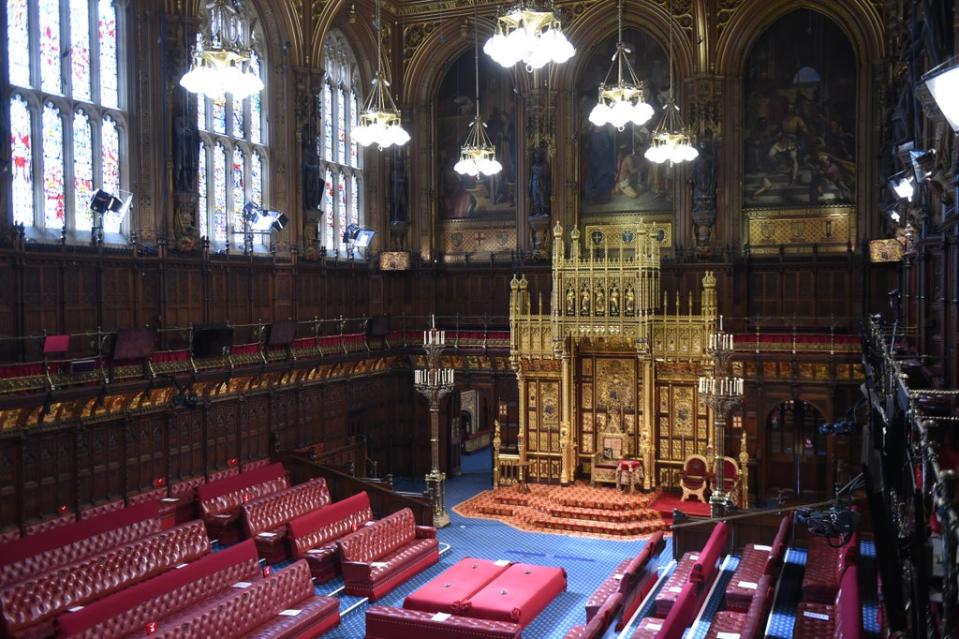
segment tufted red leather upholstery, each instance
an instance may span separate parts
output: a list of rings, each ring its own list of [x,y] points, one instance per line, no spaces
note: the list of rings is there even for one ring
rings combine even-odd
[[[80,508],[80,519],[85,520],[121,510],[125,507],[124,499],[118,499],[112,501],[96,505],[84,506]]]
[[[248,472],[255,469],[264,467],[269,465],[271,461],[269,457],[251,461],[243,463],[243,472]]]
[[[852,564],[844,571],[835,600],[830,604],[814,602],[801,602],[798,607],[794,635],[797,639],[859,639],[862,635],[862,608],[858,580],[858,569]]]
[[[236,589],[208,604],[204,604],[172,619],[158,621],[156,632],[149,636],[153,639],[231,639],[237,637],[315,637],[339,622],[338,599],[315,595],[307,563],[301,560],[258,581],[243,589]],[[298,614],[292,616],[280,615],[283,610],[300,610]]]
[[[834,599],[838,590],[842,575],[847,566],[855,562],[858,552],[858,536],[854,533],[850,540],[840,548],[833,548],[825,537],[810,536],[807,556],[807,560],[802,583],[803,601],[825,603],[831,603]]]
[[[658,577],[652,557],[659,554],[664,546],[664,537],[662,532],[658,532],[647,540],[647,543],[626,569],[628,583],[623,584],[624,592],[623,612],[620,620],[616,627],[618,631],[622,630],[627,622],[631,618],[655,583]]]
[[[131,506],[152,501],[156,501],[167,496],[167,487],[162,487],[160,488],[156,488],[136,494],[128,496],[127,501],[128,505]]]
[[[293,519],[289,524],[289,533],[294,558],[307,558],[313,576],[319,584],[332,578],[339,572],[338,551],[336,540],[354,531],[372,519],[372,513],[367,492],[362,492],[345,499],[331,504],[317,511]]]
[[[78,611],[66,613],[57,618],[58,636],[91,639],[119,638],[141,630],[152,621],[157,621],[197,604],[218,593],[225,591],[238,581],[256,582],[260,574],[258,559],[253,541],[247,540],[217,553],[208,555],[179,569],[169,571],[87,605]]]
[[[428,527],[417,527],[411,510],[406,508],[361,528],[338,540],[346,593],[369,597],[372,601],[382,596],[406,579],[438,561],[438,545],[434,531]]]
[[[276,493],[265,495],[242,505],[247,535],[255,539],[258,551],[270,563],[278,563],[287,559],[286,541],[287,533],[287,523],[296,517],[322,508],[331,501],[325,478],[315,478],[304,483]]]
[[[436,619],[436,613],[374,605],[368,608],[366,614],[366,639],[409,639],[413,636],[417,639],[520,639],[522,629],[517,624],[500,621],[494,621],[454,615],[444,619]]]
[[[234,466],[217,470],[209,473],[206,479],[206,483],[213,483],[229,478],[238,476],[240,472],[238,466]]]
[[[53,518],[30,524],[25,527],[25,536],[30,536],[56,529],[69,524],[76,522],[77,519],[74,513],[68,511]]]
[[[661,623],[661,627],[654,636],[658,639],[680,639],[685,629],[691,625],[695,617],[700,601],[700,596],[706,594],[700,592],[700,584],[689,581],[683,587],[674,604],[664,619],[656,619],[652,624]],[[647,623],[645,627],[647,632],[653,627]],[[633,637],[642,636],[648,636],[634,634]]]
[[[20,530],[17,528],[11,528],[0,532],[0,545],[9,543],[17,540],[21,538]]]
[[[229,543],[239,537],[239,530],[235,527],[241,514],[241,506],[259,497],[289,488],[287,476],[281,463],[268,466],[202,485],[197,488],[197,497],[201,515],[212,537],[218,538],[222,543]]]
[[[44,636],[50,634],[54,617],[72,607],[85,604],[159,574],[181,563],[191,561],[210,553],[210,543],[201,521],[194,521],[141,539],[57,568],[3,588],[0,592],[4,628],[9,635],[16,637]]]
[[[627,558],[622,561],[614,570],[612,574],[594,591],[586,605],[586,620],[588,624],[610,596],[614,593],[620,592],[624,587],[624,583],[629,581],[626,574],[627,569],[633,560],[632,558]]]
[[[566,634],[565,639],[598,639],[603,636],[608,628],[613,622],[620,607],[623,601],[623,594],[617,591],[611,594],[603,604],[589,620],[587,624],[575,626]]]
[[[687,552],[681,558],[673,572],[656,596],[655,601],[655,616],[665,618],[681,593],[683,587],[689,579],[693,566],[699,558],[699,553]]]
[[[107,550],[144,537],[159,530],[158,511],[156,501],[81,522],[74,522],[43,533],[39,533],[0,547],[0,587]]]
[[[762,635],[772,602],[774,591],[773,577],[769,575],[763,575],[760,579],[756,592],[746,612],[727,610],[716,612],[710,624],[707,639],[717,639],[718,633],[738,633],[741,639],[757,639]]]
[[[749,545],[744,550],[741,556],[739,565],[727,585],[725,592],[726,609],[740,612],[744,612],[749,609],[754,597],[759,591],[759,583],[771,553],[760,546]]]

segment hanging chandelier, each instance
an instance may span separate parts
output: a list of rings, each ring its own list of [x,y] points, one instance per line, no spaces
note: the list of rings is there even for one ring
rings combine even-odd
[[[674,87],[673,64],[673,31],[670,26],[669,33],[669,98],[665,106],[663,118],[653,133],[652,143],[645,152],[644,157],[651,162],[661,164],[667,161],[674,164],[694,160],[699,154],[698,150],[693,146],[679,108],[675,101],[673,91]],[[669,2],[669,15],[672,16],[672,3]]]
[[[528,72],[541,68],[550,62],[561,64],[570,59],[575,53],[575,49],[563,33],[561,23],[553,10],[539,10],[524,2],[498,18],[496,32],[484,45],[483,51],[500,65],[509,68],[522,60]]]
[[[365,147],[376,143],[381,150],[393,145],[402,146],[410,140],[410,136],[401,124],[401,114],[389,90],[390,85],[383,74],[381,47],[381,1],[377,0],[375,10],[375,32],[377,43],[377,70],[374,77],[372,90],[359,117],[359,123],[352,131],[352,140]]]
[[[653,115],[653,109],[645,100],[645,84],[639,80],[627,55],[628,51],[623,43],[622,34],[622,0],[618,4],[618,41],[611,65],[603,82],[599,87],[598,102],[589,115],[590,122],[597,126],[611,124],[622,131],[627,123],[631,122],[637,126],[645,124]],[[614,67],[617,69],[617,82],[613,85],[607,84]],[[624,67],[626,74],[624,78]]]
[[[475,98],[476,114],[470,126],[470,130],[461,149],[460,160],[455,164],[454,169],[457,173],[477,178],[481,175],[491,176],[499,173],[502,169],[501,163],[497,161],[495,155],[496,149],[489,139],[485,130],[486,126],[480,115],[479,88],[479,63],[478,22],[474,20],[474,58]]]
[[[221,99],[228,93],[238,101],[264,90],[262,79],[249,67],[253,55],[251,22],[244,10],[243,0],[214,0],[206,5],[207,18],[204,27],[198,36],[192,59],[190,70],[181,78],[180,83],[190,93],[204,94],[212,99]]]

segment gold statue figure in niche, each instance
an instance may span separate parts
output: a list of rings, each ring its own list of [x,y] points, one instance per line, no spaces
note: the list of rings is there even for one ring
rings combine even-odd
[[[580,299],[581,299],[580,310],[581,315],[590,315],[591,297],[590,292],[587,284],[584,284],[582,288]]]
[[[609,293],[609,312],[610,316],[618,316],[620,312],[620,295],[619,288],[613,283]]]
[[[604,288],[601,286],[597,286],[595,293],[595,313],[597,316],[601,316],[605,315],[605,309],[606,305]]]
[[[565,311],[567,316],[575,316],[575,293],[574,288],[570,287],[566,289],[565,300]]]
[[[624,298],[625,296],[624,314],[631,317],[635,315],[635,293],[632,285],[627,285],[625,291]]]

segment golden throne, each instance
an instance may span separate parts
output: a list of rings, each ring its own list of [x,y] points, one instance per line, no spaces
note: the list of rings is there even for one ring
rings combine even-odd
[[[620,468],[620,463],[626,461],[639,463],[638,474],[641,479],[644,471],[641,461],[629,459],[628,434],[619,432],[598,433],[591,464],[590,479],[590,484],[603,483],[618,484],[617,477],[617,472]]]
[[[709,466],[705,457],[695,454],[689,456],[685,461],[680,476],[680,486],[682,490],[682,494],[681,501],[685,501],[689,498],[694,496],[698,498],[700,502],[706,503],[705,491],[709,488],[709,481],[715,476],[708,470]]]

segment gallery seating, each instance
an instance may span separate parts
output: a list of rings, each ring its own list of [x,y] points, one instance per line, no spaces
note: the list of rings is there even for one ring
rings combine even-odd
[[[406,597],[403,604],[404,608],[429,612],[442,612],[469,615],[470,598],[510,567],[511,562],[504,560],[495,561],[471,558],[464,558]]]
[[[284,490],[290,486],[282,464],[276,463],[205,484],[197,487],[197,498],[202,518],[211,537],[225,544],[233,543],[241,538],[241,530],[239,526],[242,505],[261,496]]]
[[[654,616],[661,618],[666,618],[672,608],[679,599],[687,582],[693,583],[706,589],[716,575],[716,565],[726,548],[727,526],[725,522],[720,522],[713,529],[706,543],[700,552],[688,552],[683,555],[671,575],[655,598]]]
[[[690,497],[696,496],[701,502],[706,502],[705,492],[709,487],[709,482],[714,475],[708,470],[709,466],[705,458],[699,455],[690,455],[685,461],[682,469],[680,473],[680,486],[682,490],[682,495],[681,500],[685,501]]]
[[[305,558],[308,562],[313,577],[318,584],[333,579],[340,570],[336,541],[361,527],[373,519],[369,498],[365,491],[331,504],[317,511],[303,515],[289,522],[289,534],[294,559]]]
[[[223,550],[125,589],[85,606],[78,610],[61,615],[57,620],[58,636],[88,639],[107,639],[123,637],[141,630],[152,622],[161,625],[164,619],[216,596],[228,595],[232,585],[238,582],[252,582],[260,579],[260,567],[253,540],[246,540]]]
[[[859,639],[862,635],[862,606],[858,578],[858,568],[851,564],[843,573],[841,584],[833,601],[828,604],[812,602],[801,602],[798,607],[793,636],[797,639],[822,639],[827,637],[837,639]]]
[[[788,513],[783,519],[771,546],[750,544],[745,547],[741,556],[739,564],[726,587],[725,594],[725,603],[726,609],[735,611],[744,612],[748,610],[756,593],[760,579],[764,575],[773,575],[781,562],[785,551],[791,524],[792,513]]]
[[[660,552],[664,544],[663,532],[658,532],[650,538],[637,556],[624,560],[614,571],[592,594],[586,605],[586,621],[588,625],[596,613],[613,593],[618,592],[623,595],[621,602],[624,606],[623,618],[627,618],[634,612],[655,582],[656,576],[652,559]],[[623,628],[621,623],[618,628]]]
[[[281,570],[274,571],[268,576],[246,584],[241,588],[231,588],[225,597],[215,597],[208,603],[203,603],[166,620],[156,620],[133,637],[150,635],[154,639],[232,639],[242,637],[311,639],[319,636],[339,623],[339,599],[315,594],[308,567],[305,561],[300,560]]]
[[[713,616],[706,639],[716,639],[738,633],[740,639],[758,639],[762,634],[771,607],[774,594],[774,579],[772,575],[764,575],[760,578],[749,605],[745,611],[730,610],[727,603],[727,610],[719,611]]]
[[[390,591],[402,582],[439,561],[435,527],[417,526],[411,509],[405,508],[359,529],[337,541],[341,559],[346,594],[365,596],[374,601]]]
[[[845,545],[839,548],[833,547],[827,538],[812,535],[809,539],[807,559],[802,585],[803,601],[823,603],[831,603],[835,598],[844,572],[848,566],[854,563],[858,554],[858,536],[854,533]]]
[[[681,639],[685,630],[692,624],[700,604],[704,591],[702,584],[690,581],[683,586],[665,618],[647,617],[642,620],[636,630],[631,636],[634,639]]]
[[[287,523],[297,517],[321,509],[332,500],[324,478],[315,478],[306,482],[278,492],[261,496],[242,505],[243,517],[246,535],[254,539],[260,556],[266,559],[269,564],[278,563],[288,559],[287,536]]]
[[[375,605],[369,607],[366,612],[366,639],[409,639],[413,636],[417,639],[519,639],[522,635],[522,627],[515,623],[489,620],[470,617]]]
[[[0,546],[0,588],[46,571],[142,538],[158,531],[160,527],[157,502],[153,501],[90,519],[72,523]]]
[[[4,637],[38,637],[52,635],[54,618],[71,608],[89,603],[164,572],[180,564],[192,561],[209,554],[211,546],[202,522],[199,520],[159,532],[71,563],[60,565],[48,571],[7,586],[0,591]]]
[[[565,635],[564,639],[598,639],[603,636],[614,620],[623,600],[623,595],[619,592],[615,592],[606,599],[601,607],[597,609],[585,625],[576,625]]]

